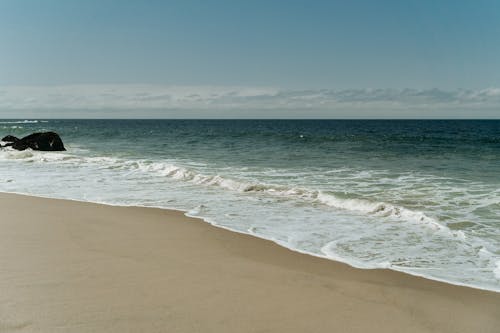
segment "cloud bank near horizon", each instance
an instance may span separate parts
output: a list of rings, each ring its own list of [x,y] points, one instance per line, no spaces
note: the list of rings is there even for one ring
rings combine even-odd
[[[475,118],[479,117],[500,118],[500,88],[491,88],[480,90],[402,89],[356,89],[334,90],[325,89],[303,90],[288,90],[270,87],[178,86],[138,85],[68,85],[64,86],[0,86],[0,117],[26,116],[45,117],[90,117],[100,114],[110,117],[193,117],[253,117],[271,116],[276,117],[344,117],[365,118],[388,117],[444,117]]]

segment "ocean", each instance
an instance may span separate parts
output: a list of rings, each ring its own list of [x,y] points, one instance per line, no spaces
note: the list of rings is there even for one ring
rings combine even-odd
[[[271,240],[292,250],[339,261],[363,269],[386,268],[451,283],[500,292],[500,121],[496,120],[1,120],[0,135],[12,134],[20,137],[38,131],[54,131],[60,134],[67,148],[66,152],[13,151],[9,148],[0,149],[0,191],[116,205],[158,207],[181,210],[217,226]]]

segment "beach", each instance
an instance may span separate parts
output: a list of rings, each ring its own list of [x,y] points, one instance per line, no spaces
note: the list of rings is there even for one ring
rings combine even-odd
[[[500,325],[500,293],[446,284],[384,269],[360,270],[341,263],[293,252],[268,241],[214,227],[198,219],[186,217],[183,212],[154,208],[118,207],[72,201],[49,199],[9,194],[0,194],[0,332],[497,332]]]
[[[27,119],[0,121],[0,132],[20,137],[50,130],[60,135],[67,150],[60,152],[46,152],[29,149],[21,151],[8,147],[0,150],[0,192],[19,193],[36,196],[124,206],[153,207],[183,211],[219,227],[273,241],[291,250],[346,263],[354,267],[366,269],[386,268],[449,283],[500,292],[500,245],[498,241],[500,209],[500,146],[497,142],[500,121],[473,121],[323,120],[116,120]]]
[[[0,40],[5,48],[0,61],[0,333],[108,332],[115,333],[254,333],[407,332],[500,333],[500,44],[500,1],[355,1],[68,1],[0,0]]]

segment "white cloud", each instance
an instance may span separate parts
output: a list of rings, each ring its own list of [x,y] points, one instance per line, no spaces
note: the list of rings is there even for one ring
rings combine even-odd
[[[73,85],[69,86],[22,86],[0,87],[0,109],[136,109],[177,109],[194,108],[198,109],[215,108],[230,104],[231,99],[239,104],[247,100],[260,96],[269,96],[276,93],[275,89],[267,88],[233,87],[174,86],[137,85]]]
[[[383,111],[388,115],[397,116],[398,112],[404,113],[410,110],[427,112],[464,110],[473,118],[478,111],[487,111],[486,115],[500,117],[500,88],[492,88],[481,90],[457,90],[449,91],[437,89],[420,90],[416,89],[358,89],[336,90],[321,89],[313,90],[286,90],[268,87],[165,86],[153,85],[71,85],[67,86],[0,86],[0,115],[8,111],[37,110],[121,110],[129,114],[133,110],[156,110],[156,115],[161,115],[161,110],[186,110],[197,110],[201,112],[209,110],[226,111],[230,117],[229,111],[248,110],[271,111],[275,110],[286,111],[293,115],[307,115],[311,112],[321,110],[323,115],[347,115],[352,111],[358,111],[362,115],[376,115]]]

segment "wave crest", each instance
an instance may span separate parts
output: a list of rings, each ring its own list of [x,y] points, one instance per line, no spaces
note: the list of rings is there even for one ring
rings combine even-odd
[[[45,123],[49,121],[30,120],[12,120],[10,121],[0,121],[0,124],[33,124],[41,122],[43,122]]]

